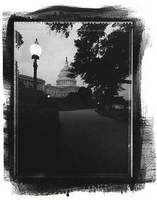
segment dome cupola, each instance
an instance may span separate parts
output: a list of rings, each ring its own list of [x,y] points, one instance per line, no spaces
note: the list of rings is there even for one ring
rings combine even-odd
[[[63,87],[66,86],[76,86],[76,82],[75,78],[71,78],[70,75],[72,75],[72,72],[70,72],[69,67],[68,60],[66,56],[66,58],[65,65],[61,71],[60,72],[58,76],[58,78],[56,82],[57,86]]]

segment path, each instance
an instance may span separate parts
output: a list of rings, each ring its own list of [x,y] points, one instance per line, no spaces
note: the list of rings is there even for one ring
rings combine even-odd
[[[60,146],[60,155],[61,161],[60,166],[61,170],[66,171],[73,172],[95,172],[107,172],[116,173],[127,172],[127,161],[128,163],[127,153],[128,145],[127,147],[128,136],[127,125],[124,124],[110,118],[105,117],[98,114],[94,110],[90,109],[90,110],[59,111],[61,127]]]

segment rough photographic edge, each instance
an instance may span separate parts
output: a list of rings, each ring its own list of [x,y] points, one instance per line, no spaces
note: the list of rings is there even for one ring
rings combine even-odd
[[[94,191],[98,190],[107,191],[127,191],[128,189],[135,190],[144,188],[144,183],[155,181],[155,156],[154,151],[150,151],[154,148],[152,144],[154,140],[153,139],[152,126],[151,121],[142,116],[141,105],[140,83],[141,67],[141,62],[144,50],[141,49],[142,43],[146,43],[142,39],[142,34],[144,30],[144,25],[140,19],[134,18],[130,18],[129,15],[130,11],[119,7],[106,7],[98,9],[79,8],[62,6],[55,6],[29,13],[17,13],[6,15],[4,12],[4,17],[7,16],[5,25],[3,28],[3,46],[4,80],[5,82],[4,87],[10,86],[10,99],[9,108],[10,114],[7,120],[7,124],[4,143],[5,143],[5,169],[10,173],[9,178],[20,193],[55,193],[69,192],[75,190],[83,190]],[[101,22],[108,21],[133,21],[133,90],[133,103],[133,114],[133,153],[132,157],[133,161],[133,178],[117,180],[113,178],[101,177],[87,177],[83,179],[79,177],[67,178],[57,178],[40,180],[40,178],[36,179],[26,178],[19,178],[14,175],[14,157],[16,149],[14,144],[15,140],[15,131],[13,136],[12,134],[15,126],[15,114],[14,110],[16,102],[15,101],[15,95],[16,91],[14,85],[14,77],[15,73],[14,64],[14,23],[19,21],[28,22],[59,21],[70,22],[81,21],[91,22],[97,21]],[[150,169],[149,170],[150,176],[148,173],[148,169],[147,167],[150,162],[150,156],[153,161]],[[142,169],[141,167],[141,159],[143,155],[146,159]],[[147,145],[151,143],[150,147],[143,151]],[[46,185],[41,188],[40,181]],[[9,16],[8,22],[6,21]]]

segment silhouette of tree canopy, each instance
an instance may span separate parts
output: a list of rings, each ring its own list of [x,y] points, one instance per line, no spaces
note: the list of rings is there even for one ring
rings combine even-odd
[[[19,49],[24,42],[23,39],[23,37],[20,32],[16,31],[15,30],[16,42],[16,47]]]
[[[126,79],[129,75],[130,71],[129,70],[129,27],[123,24],[121,25],[116,25],[115,23],[111,26],[116,29],[109,34],[106,32],[108,24],[99,23],[97,24],[83,24],[78,31],[78,38],[75,42],[75,46],[77,47],[77,51],[74,58],[74,62],[72,64],[72,72],[76,75],[81,75],[81,78],[87,83],[89,87],[94,89],[95,94],[98,100],[103,103],[104,98],[108,99],[108,103],[112,103],[112,98],[119,93],[118,91],[122,90],[122,83],[129,83]]]
[[[55,31],[58,33],[63,33],[64,34],[66,38],[68,38],[70,33],[70,29],[71,31],[73,27],[73,23],[70,22],[66,23],[58,23],[54,22],[56,23],[50,22],[46,22],[46,23],[50,28],[50,30]]]

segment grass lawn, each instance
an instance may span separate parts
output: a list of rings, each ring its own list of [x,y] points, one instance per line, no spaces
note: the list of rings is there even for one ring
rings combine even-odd
[[[39,106],[31,107],[21,107],[19,110],[19,143],[18,147],[19,157],[19,169],[22,175],[39,175],[37,174],[51,175],[68,173],[72,174],[87,173],[127,173],[128,165],[128,128],[127,123],[120,122],[111,118],[105,117],[100,115],[92,109],[68,111],[60,111],[58,116],[58,111],[51,107],[37,107]]]
[[[101,116],[92,109],[87,110],[65,111],[59,111],[61,127],[60,146],[60,166],[58,170],[63,172],[76,173],[92,172],[111,173],[127,173],[128,165],[128,127],[126,123],[123,123],[108,117]]]
[[[22,174],[29,174],[42,172],[49,171],[53,166],[52,158],[53,158],[56,151],[56,147],[59,136],[59,125],[58,112],[56,109],[49,107],[41,106],[32,106],[28,105],[30,106],[21,106],[19,109],[19,118],[18,141],[18,161],[19,159],[18,166],[19,172]]]

